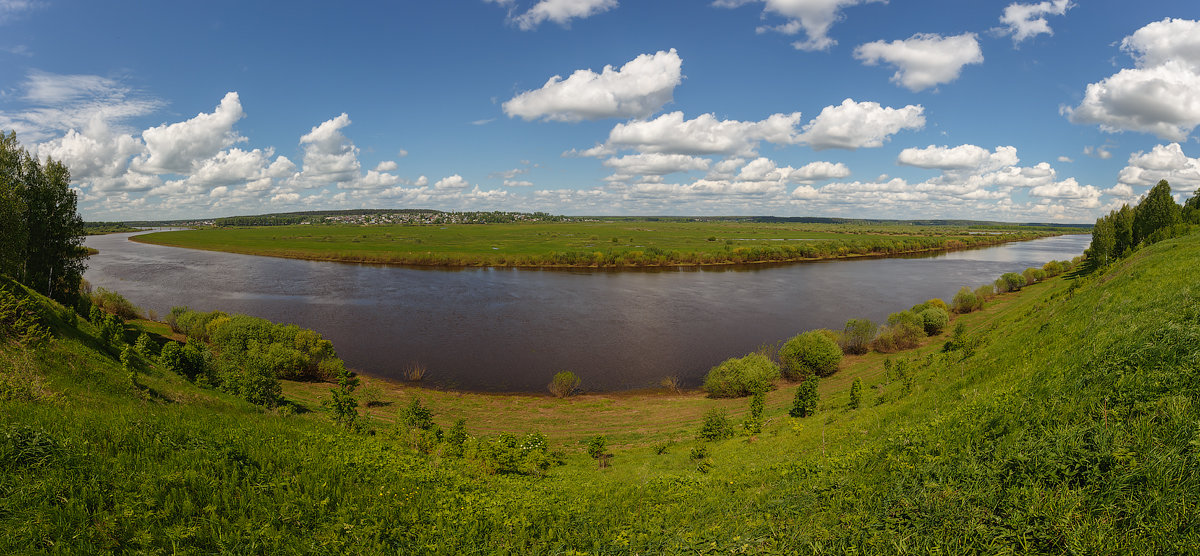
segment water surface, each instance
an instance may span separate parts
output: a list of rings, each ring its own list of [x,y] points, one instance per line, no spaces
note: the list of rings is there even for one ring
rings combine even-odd
[[[500,269],[439,270],[295,260],[157,246],[128,241],[129,233],[89,237],[85,244],[101,251],[90,259],[85,278],[95,286],[116,290],[143,308],[165,315],[172,306],[243,313],[312,328],[331,340],[348,366],[371,375],[398,378],[407,364],[418,361],[430,370],[430,379],[443,386],[477,391],[543,391],[551,376],[562,369],[577,372],[587,390],[616,390],[655,386],[663,376],[676,375],[692,386],[700,383],[705,372],[721,361],[812,328],[841,328],[848,318],[869,318],[876,321],[934,296],[949,300],[960,287],[990,283],[1001,274],[1080,255],[1091,238],[1087,235],[1062,236],[985,248],[916,257],[830,261],[763,267],[718,267],[639,271]]]

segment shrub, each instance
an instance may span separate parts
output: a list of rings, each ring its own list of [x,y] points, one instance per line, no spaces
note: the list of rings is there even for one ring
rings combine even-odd
[[[850,319],[846,324],[843,331],[841,345],[842,350],[846,353],[853,354],[862,354],[869,351],[871,341],[873,340],[878,330],[878,326],[869,319]]]
[[[550,392],[555,396],[559,398],[564,398],[573,395],[581,385],[581,380],[575,373],[568,371],[562,371],[555,374],[552,380],[548,386]]]
[[[859,409],[861,402],[861,396],[862,390],[861,379],[856,378],[853,382],[850,389],[850,396],[849,405],[851,409]]]
[[[1042,281],[1046,278],[1047,274],[1043,269],[1030,267],[1022,272],[1022,276],[1025,280],[1027,284],[1031,284]]]
[[[606,447],[606,438],[602,435],[597,435],[588,440],[587,446],[587,452],[590,457],[594,459],[599,459],[605,453]]]
[[[123,371],[126,375],[129,386],[136,388],[140,387],[137,381],[137,371],[134,365],[134,352],[131,346],[126,345],[122,350],[119,358]]]
[[[928,308],[938,308],[943,310],[949,312],[949,308],[943,300],[939,298],[932,298],[920,304],[916,305],[910,309],[910,312],[918,315]]]
[[[503,433],[490,440],[464,442],[464,456],[476,462],[488,473],[541,475],[554,461],[548,451],[544,436],[537,433],[528,434],[523,441],[519,443],[516,436],[508,433]]]
[[[749,415],[743,423],[744,429],[750,434],[757,434],[761,432],[765,405],[765,393],[759,392],[753,395],[751,399]]]
[[[344,370],[337,379],[337,387],[330,390],[331,395],[327,405],[332,420],[349,428],[355,425],[358,415],[357,409],[359,401],[352,395],[360,383],[360,379],[352,372]]]
[[[405,430],[429,430],[434,427],[433,416],[431,410],[423,405],[420,398],[413,397],[408,406],[398,410],[396,422],[398,426]]]
[[[923,328],[926,335],[933,336],[941,333],[949,323],[949,314],[945,310],[935,307],[931,307],[921,312],[920,317],[922,318]]]
[[[464,446],[468,438],[465,426],[466,420],[459,418],[445,436],[446,446],[446,455],[457,457],[462,457],[464,450]]]
[[[134,349],[135,349],[137,353],[143,357],[148,358],[153,356],[152,342],[147,333],[143,332],[138,337],[135,343]]]
[[[965,324],[959,322],[954,329],[950,339],[943,345],[942,352],[948,352],[964,350],[964,357],[972,354],[973,350],[973,341],[967,337]]]
[[[672,393],[677,394],[682,393],[682,380],[676,375],[670,375],[665,377],[660,381],[660,385]]]
[[[121,346],[124,342],[124,325],[119,316],[111,314],[106,314],[103,318],[100,326],[99,335],[99,339],[104,345],[116,348]]]
[[[1065,270],[1062,262],[1052,260],[1043,265],[1042,269],[1048,277],[1052,277],[1057,276]]]
[[[923,318],[909,311],[903,311],[889,315],[887,324],[876,339],[874,345],[878,351],[888,353],[917,347],[922,339],[926,336]]]
[[[159,357],[160,364],[167,371],[186,376],[184,371],[183,358],[179,343],[171,341],[162,346]]]
[[[1018,291],[1027,284],[1025,277],[1014,272],[1010,272],[1002,275],[995,283],[996,289],[998,293],[1002,293]]]
[[[179,333],[183,332],[178,323],[179,318],[191,310],[185,306],[173,306],[170,310],[165,320],[172,330],[174,332]]]
[[[708,411],[704,416],[702,427],[698,435],[699,439],[710,441],[716,441],[732,437],[734,434],[734,429],[727,416],[726,412],[723,409],[715,408]]]
[[[819,331],[809,331],[798,335],[787,341],[780,351],[780,358],[783,363],[783,371],[788,378],[795,380],[813,374],[824,377],[829,376],[836,372],[842,356],[842,350],[837,344],[825,334]]]
[[[780,375],[779,367],[768,358],[760,354],[749,354],[740,358],[730,358],[710,370],[705,379],[704,390],[714,397],[739,397],[769,390]]]
[[[91,294],[91,301],[93,306],[98,306],[108,312],[116,315],[125,320],[131,320],[140,318],[140,310],[121,294],[101,287]]]
[[[253,371],[244,370],[239,372],[223,372],[221,378],[221,386],[223,390],[236,395],[251,403],[269,408],[274,408],[282,402],[282,390],[279,381],[273,376]]]
[[[981,309],[984,302],[993,297],[995,293],[994,285],[990,284],[986,284],[978,287],[973,292],[976,297],[976,310]]]
[[[952,300],[953,312],[963,314],[976,310],[978,302],[976,294],[969,288],[964,286],[956,293]]]
[[[810,376],[798,386],[792,407],[788,414],[793,417],[805,417],[815,414],[817,408],[818,398],[818,380],[816,376]]]

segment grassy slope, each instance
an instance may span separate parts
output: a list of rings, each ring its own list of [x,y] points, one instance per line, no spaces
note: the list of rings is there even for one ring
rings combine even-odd
[[[597,252],[613,257],[628,256],[625,262],[605,264],[636,266],[702,262],[694,255],[710,257],[709,263],[731,262],[737,249],[763,248],[778,249],[786,245],[864,245],[870,242],[896,242],[931,237],[974,244],[991,243],[1053,235],[1048,232],[1014,232],[1006,236],[969,235],[966,228],[897,226],[873,226],[707,222],[653,222],[624,221],[587,223],[537,223],[429,226],[293,226],[246,228],[216,228],[155,233],[136,236],[136,241],[173,246],[305,259],[459,266],[563,266],[589,264],[556,259],[554,253],[593,256]],[[653,248],[680,254],[657,263],[643,256]],[[739,262],[755,262],[759,257],[748,253]],[[835,246],[830,256],[854,256],[853,250],[838,254]],[[914,246],[906,251],[928,250]]]
[[[684,396],[633,395],[560,401],[530,396],[490,397],[424,392],[442,423],[466,415],[476,432],[539,426],[568,457],[543,478],[480,475],[456,459],[416,455],[385,434],[386,423],[377,422],[378,435],[355,435],[332,428],[319,413],[282,417],[151,370],[139,395],[126,385],[113,358],[96,352],[90,325],[56,327],[65,336],[44,352],[24,355],[6,348],[0,365],[43,376],[50,399],[0,402],[0,552],[58,549],[260,553],[303,552],[656,552],[843,553],[850,549],[875,553],[1004,552],[1150,553],[1187,551],[1200,544],[1200,399],[1200,284],[1193,267],[1200,258],[1200,237],[1194,235],[1146,248],[1099,277],[1042,283],[967,318],[984,343],[972,357],[918,353],[916,387],[906,395],[898,383],[883,384],[877,354],[855,361],[823,386],[821,412],[799,421],[784,416],[792,387],[772,394],[767,405],[770,421],[762,434],[709,444],[713,471],[699,474],[682,434],[698,429],[697,415],[708,407],[746,404]],[[619,440],[611,468],[599,471],[577,444],[594,426]],[[846,409],[846,384],[856,374],[865,377],[864,408]],[[288,394],[311,405],[319,387],[289,384]],[[658,456],[646,444],[673,438],[680,440]],[[413,391],[405,389],[389,398],[401,403]],[[492,410],[504,415],[484,423]]]

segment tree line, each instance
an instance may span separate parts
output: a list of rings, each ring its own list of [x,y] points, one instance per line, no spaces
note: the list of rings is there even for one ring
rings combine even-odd
[[[70,187],[70,172],[64,164],[49,157],[43,162],[20,146],[15,133],[0,133],[0,272],[47,296],[63,301],[72,300],[77,296],[85,264],[86,251],[82,245],[85,229],[82,219],[77,213],[77,195]]]
[[[1140,245],[1148,245],[1166,239],[1183,235],[1191,224],[1200,224],[1200,188],[1182,207],[1172,198],[1170,184],[1162,179],[1134,208],[1126,204],[1097,220],[1092,233],[1092,241],[1086,252],[1090,270],[1101,267],[1130,254]]]

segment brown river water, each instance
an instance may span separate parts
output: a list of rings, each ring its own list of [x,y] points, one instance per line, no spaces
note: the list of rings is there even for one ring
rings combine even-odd
[[[471,391],[542,392],[555,372],[569,369],[580,376],[587,391],[616,391],[656,386],[663,377],[676,374],[688,386],[698,385],[709,368],[722,361],[813,328],[841,328],[850,317],[884,321],[887,315],[936,296],[949,300],[960,287],[990,283],[1001,274],[1081,255],[1091,235],[1069,235],[983,248],[910,257],[845,260],[782,265],[634,270],[428,269],[294,260],[166,247],[128,241],[129,233],[88,237],[86,245],[101,252],[90,258],[85,277],[94,286],[116,290],[140,307],[165,315],[172,306],[243,313],[313,329],[330,339],[349,367],[368,375],[400,379],[405,366],[417,361],[428,368],[431,385]]]

